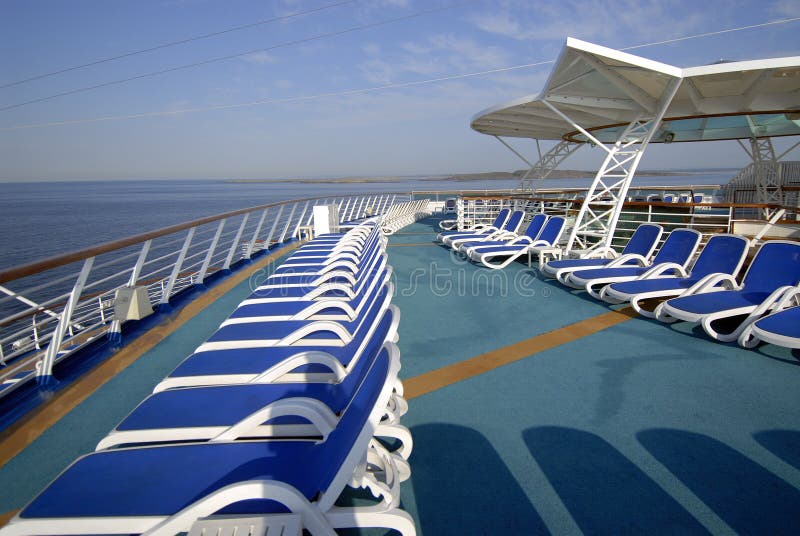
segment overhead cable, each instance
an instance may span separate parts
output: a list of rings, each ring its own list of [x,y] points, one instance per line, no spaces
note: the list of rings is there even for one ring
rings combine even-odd
[[[536,62],[482,71],[408,82],[387,84],[379,86],[301,96],[273,99],[267,99],[233,104],[199,107],[174,110],[146,112],[142,113],[39,123],[17,125],[6,127],[0,127],[0,131],[9,131],[44,127],[82,124],[127,119],[158,117],[201,112],[233,109],[263,105],[315,100],[325,98],[354,95],[391,89],[409,87],[480,76],[530,68],[553,63],[556,60],[545,60]],[[721,34],[762,27],[799,21],[800,17],[795,17],[751,25],[682,37],[668,40],[624,47],[619,50],[628,50],[707,37]]]

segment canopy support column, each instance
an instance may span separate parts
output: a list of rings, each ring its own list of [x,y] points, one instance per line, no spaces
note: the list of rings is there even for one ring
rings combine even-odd
[[[649,142],[658,130],[662,119],[681,82],[681,78],[675,78],[666,87],[652,116],[648,118],[642,114],[626,127],[613,146],[608,147],[545,99],[543,103],[589,139],[608,153],[596,175],[582,204],[568,240],[565,250],[567,254],[576,249],[586,251],[602,248],[610,247],[619,217],[630,185],[642,156]]]
[[[504,140],[498,136],[493,136],[530,167],[521,180],[520,185],[520,189],[524,192],[535,192],[534,184],[548,177],[562,162],[584,144],[562,140],[544,154],[539,151],[539,158],[536,163],[532,163]],[[538,139],[537,144],[538,149]]]
[[[749,150],[741,141],[737,140],[745,152],[749,155],[753,162],[753,176],[756,193],[756,202],[760,204],[768,204],[783,205],[783,193],[778,161],[774,149],[771,138],[759,138],[753,137],[749,139],[750,145]],[[770,218],[770,209],[766,207],[762,209],[765,218]]]

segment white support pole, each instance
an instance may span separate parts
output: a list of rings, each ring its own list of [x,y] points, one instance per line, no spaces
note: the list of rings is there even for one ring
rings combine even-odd
[[[197,276],[196,283],[201,284],[204,282],[213,256],[227,220],[222,218],[219,223],[218,227],[206,253],[203,263]]]
[[[299,217],[292,233],[290,236],[293,237],[298,237],[298,233],[301,225],[302,225],[304,217],[307,211],[311,201],[307,201],[305,204],[303,209]],[[312,217],[313,215],[313,209],[312,211]]]
[[[136,286],[144,264],[152,243],[152,240],[148,240],[143,243],[142,248],[136,262],[134,266],[128,282],[128,286]]]
[[[632,181],[641,158],[649,142],[658,129],[666,111],[681,83],[681,78],[673,78],[666,86],[659,100],[655,115],[650,118],[637,118],[626,127],[613,146],[607,146],[553,105],[545,100],[547,106],[592,141],[605,150],[607,155],[594,180],[584,200],[567,242],[566,254],[576,248],[587,250],[611,246],[617,223],[625,201],[628,189]]]
[[[535,182],[544,180],[565,160],[585,144],[562,140],[550,149],[543,155],[541,155],[535,164],[531,164],[502,139],[498,137],[498,139],[524,161],[530,165],[530,168],[520,180],[520,189],[523,191],[535,192],[536,188],[534,186]],[[537,141],[537,151],[541,151]]]
[[[276,230],[285,205],[280,205],[278,213],[276,216],[268,236],[266,239],[265,244],[266,248],[270,248],[271,242]]]
[[[292,204],[292,209],[288,218],[285,226],[278,240],[279,243],[283,243],[293,220],[293,217],[296,211],[297,207],[297,203]]]
[[[136,262],[133,268],[127,284],[127,286],[132,287],[136,286],[150,248],[153,240],[148,240],[144,242]],[[108,336],[113,339],[121,334],[121,321],[115,318],[112,321],[108,331]],[[102,303],[100,303],[100,311],[103,312]]]
[[[347,198],[347,202],[345,205],[344,210],[340,210],[340,223],[347,221],[347,212],[350,206],[352,200],[351,196]]]
[[[168,281],[162,292],[162,296],[159,303],[165,305],[169,303],[169,299],[180,272],[183,263],[195,233],[196,227],[189,228],[189,230],[183,245],[179,253]]]
[[[240,248],[240,240],[247,222],[249,218],[250,213],[245,213],[243,217],[242,221],[235,235],[230,247],[223,266],[223,270],[227,270],[229,269],[236,251],[236,250]]]
[[[355,216],[355,219],[358,219],[364,217],[365,212],[369,200],[369,196],[362,196],[360,205],[358,210]]]
[[[267,207],[262,213],[258,223],[250,241],[247,247],[244,258],[249,259],[251,258],[259,235],[264,223],[269,210]]]
[[[752,137],[750,141],[750,155],[754,164],[754,175],[756,191],[756,201],[760,204],[768,204],[783,205],[783,195],[777,160],[771,138],[758,138]],[[766,207],[762,209],[765,217],[769,217],[769,208]]]
[[[82,268],[61,314],[46,351],[43,359],[37,365],[36,375],[40,382],[45,382],[52,377],[52,370],[65,335],[71,323],[71,317],[85,285],[94,262],[95,257],[90,257],[84,261]]]

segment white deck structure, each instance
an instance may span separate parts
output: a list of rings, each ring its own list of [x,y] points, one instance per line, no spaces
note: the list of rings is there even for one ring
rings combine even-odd
[[[517,137],[559,141],[554,147],[540,157],[523,180],[523,188],[530,190],[535,179],[545,177],[579,147],[587,142],[603,148],[608,153],[587,194],[567,243],[566,251],[576,254],[610,245],[623,203],[641,157],[649,142],[664,143],[737,139],[759,169],[756,185],[758,202],[782,204],[782,190],[770,170],[787,152],[776,156],[770,137],[800,135],[800,56],[679,68],[569,37],[541,93],[484,110],[472,119],[471,125],[474,130],[497,138],[505,144],[501,137]]]

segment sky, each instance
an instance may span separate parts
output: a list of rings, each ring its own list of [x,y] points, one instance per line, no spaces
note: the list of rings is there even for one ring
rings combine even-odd
[[[141,0],[136,2],[116,0],[3,0],[0,11],[0,181],[259,178],[418,175],[515,170],[525,165],[495,139],[470,130],[470,118],[489,106],[539,92],[568,35],[615,49],[799,17],[800,1],[562,0],[558,2],[525,0]],[[800,20],[635,49],[637,55],[682,67],[732,60],[800,55]],[[642,160],[641,169],[741,167],[748,159],[734,141],[650,148]],[[571,169],[596,169],[603,154],[597,149],[580,151],[563,165]],[[530,140],[513,140],[514,147],[533,159],[536,145]],[[463,75],[528,64],[532,67],[467,77]]]

